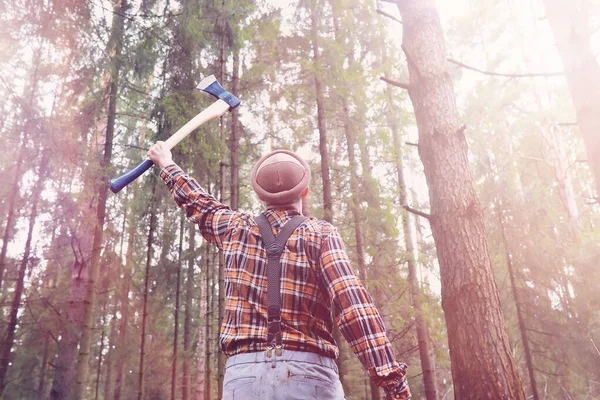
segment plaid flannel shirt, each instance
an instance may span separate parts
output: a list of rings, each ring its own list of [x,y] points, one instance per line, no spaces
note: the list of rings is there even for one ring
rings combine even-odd
[[[282,276],[281,287],[282,306],[281,310],[282,340],[284,349],[311,352],[337,359],[339,352],[332,335],[334,319],[352,349],[377,385],[391,390],[405,383],[405,369],[396,362],[381,318],[370,296],[353,272],[340,235],[330,223],[309,217],[292,234],[281,257]],[[185,210],[188,219],[197,224],[204,238],[222,251],[225,262],[225,281],[226,301],[224,318],[220,332],[220,348],[228,357],[240,353],[265,351],[267,346],[267,258],[258,227],[253,216],[236,211],[218,201],[176,165],[172,164],[164,168],[160,174],[178,205]],[[266,214],[275,235],[286,222],[299,212],[292,210],[268,210]]]

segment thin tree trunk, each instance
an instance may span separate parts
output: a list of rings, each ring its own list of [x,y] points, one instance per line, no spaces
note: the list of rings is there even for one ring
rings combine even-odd
[[[155,177],[153,177],[152,185],[151,200],[149,205],[150,209],[150,226],[147,241],[147,254],[145,268],[142,318],[141,329],[140,359],[139,363],[138,380],[137,399],[142,400],[144,392],[144,369],[146,337],[147,305],[148,301],[150,273],[150,267],[152,260],[154,235],[156,228],[156,222],[157,218],[156,213],[156,194],[155,196],[157,182]]]
[[[123,273],[123,280],[122,292],[120,296],[120,310],[121,318],[119,324],[119,328],[117,348],[118,350],[117,355],[114,394],[114,400],[120,400],[122,391],[125,364],[127,359],[125,349],[128,324],[129,310],[129,291],[131,278],[129,274],[133,263],[133,258],[134,236],[136,232],[136,225],[130,224],[128,231],[128,235],[127,250],[125,260],[125,267]]]
[[[348,158],[350,169],[351,201],[351,207],[353,216],[355,231],[355,243],[359,275],[360,278],[368,289],[367,270],[365,262],[364,241],[364,234],[362,222],[364,216],[360,209],[360,202],[359,187],[358,183],[359,179],[356,169],[355,142],[354,134],[351,130],[350,125],[350,116],[347,102],[344,98],[343,104],[344,120],[344,128],[348,150]],[[374,383],[373,379],[369,379],[369,391],[371,400],[381,400],[381,389]]]
[[[425,391],[425,398],[428,400],[437,400],[438,396],[435,372],[431,358],[431,353],[429,349],[429,333],[427,325],[423,316],[423,309],[421,301],[421,291],[419,285],[415,260],[415,250],[413,242],[413,234],[410,222],[410,217],[407,211],[402,209],[402,225],[404,240],[407,255],[408,275],[408,282],[410,290],[412,306],[415,310],[415,324]],[[396,158],[395,160],[397,173],[400,205],[403,207],[408,205],[408,197],[404,175],[404,171],[401,153],[400,137],[397,125],[394,120],[392,123],[392,131]]]
[[[103,316],[103,326],[101,334],[100,342],[100,346],[98,352],[98,358],[96,368],[96,372],[95,393],[95,397],[94,395],[95,400],[98,400],[100,383],[103,353],[104,348],[105,332],[104,325],[106,322],[105,316]]]
[[[178,261],[176,279],[177,279],[176,286],[175,304],[174,313],[174,322],[173,345],[172,368],[171,393],[171,400],[176,400],[177,374],[178,349],[179,327],[179,309],[181,274],[183,251],[184,221],[184,217],[182,214],[180,224],[179,238]]]
[[[183,337],[183,352],[182,391],[182,400],[190,400],[191,388],[190,384],[192,352],[191,343],[192,313],[192,307],[194,295],[194,285],[195,237],[196,228],[193,224],[189,230],[188,260],[186,284],[186,292]],[[204,377],[202,374],[202,381],[197,382],[197,389],[200,393],[198,397],[204,398]],[[204,361],[204,357],[200,358],[198,367],[199,375],[204,373],[204,368],[200,361]],[[204,336],[201,332],[199,336],[198,348],[204,350],[202,345]],[[204,300],[200,297],[201,309]]]
[[[50,338],[48,333],[44,333],[44,345],[42,358],[40,370],[40,377],[37,390],[38,397],[45,399],[46,397],[46,374],[48,364],[48,360],[50,352]]]
[[[315,98],[317,109],[317,125],[319,133],[319,149],[321,160],[321,173],[323,188],[323,219],[328,222],[333,223],[333,212],[332,193],[330,173],[329,154],[327,148],[327,136],[325,108],[325,98],[320,75],[322,72],[321,54],[319,49],[318,0],[309,0],[309,10],[311,22],[311,35],[312,61],[315,68],[314,78]],[[338,328],[334,326],[333,337],[339,349],[339,355],[336,362],[339,372],[340,381],[343,385],[346,372],[346,368],[343,361],[344,356],[341,349],[341,345],[343,338]]]
[[[22,177],[21,170],[25,160],[26,148],[28,140],[28,129],[25,128],[14,173],[10,183],[10,191],[8,202],[8,213],[6,217],[6,223],[3,236],[3,242],[0,254],[0,290],[2,287],[7,259],[8,244],[12,237],[15,225],[18,209],[16,206],[16,202],[19,192],[19,181]]]
[[[219,345],[220,325],[224,318],[225,304],[224,275],[224,261],[222,252],[219,252],[218,277],[218,326],[216,330],[217,366],[217,398],[222,399],[222,388],[224,376],[225,356],[220,350]],[[218,22],[219,26],[219,67],[220,82],[225,82],[225,75],[227,51],[226,46],[226,31],[227,21],[225,17],[221,17]],[[224,203],[225,195],[224,191],[225,185],[225,169],[222,161],[220,165],[219,185],[220,201]],[[224,119],[221,118],[219,127],[221,140],[225,140],[224,133]],[[226,12],[226,0],[221,0],[221,11],[224,16]],[[223,160],[222,156],[220,159]]]
[[[207,400],[211,399],[212,395],[211,374],[212,376],[212,363],[211,359],[212,355],[211,351],[212,347],[211,342],[213,313],[214,307],[214,285],[212,284],[213,280],[214,269],[211,264],[210,258],[211,250],[207,243],[205,246],[205,258],[206,280],[206,297],[205,329],[204,333],[206,340],[204,360],[206,360],[206,366],[204,378],[205,385],[204,398],[202,399],[198,397],[197,400]]]
[[[438,395],[437,384],[431,354],[429,347],[429,330],[423,315],[423,309],[421,299],[421,292],[417,275],[417,268],[415,260],[415,249],[413,239],[413,232],[411,228],[410,216],[404,208],[402,210],[402,225],[405,247],[407,255],[408,275],[408,281],[412,305],[415,310],[415,324],[425,392],[425,398],[428,400],[438,400]],[[400,134],[397,120],[392,112],[388,112],[388,119],[392,132],[394,147],[395,161],[398,183],[399,201],[402,208],[408,206],[408,195],[405,181],[402,154],[402,150]],[[389,104],[391,108],[395,108],[391,92],[388,87],[387,91]]]
[[[112,391],[112,372],[114,353],[116,338],[116,329],[117,313],[115,305],[113,305],[113,312],[112,319],[110,325],[110,333],[108,339],[109,344],[105,363],[106,367],[105,380],[104,382],[103,397],[104,400],[108,400]]]
[[[217,365],[218,392],[217,398],[221,399],[223,394],[222,390],[224,375],[225,357],[219,346],[220,340],[220,329],[225,313],[225,290],[224,277],[225,261],[222,251],[217,254],[219,258],[218,269],[218,324],[216,330]],[[225,179],[225,171],[224,164],[220,163],[220,180],[219,185],[220,201],[224,203]]]
[[[440,265],[442,302],[447,326],[455,399],[526,399],[511,351],[497,289],[493,276],[484,228],[483,215],[474,189],[467,158],[467,146],[455,101],[452,81],[447,69],[445,46],[441,25],[433,0],[406,0],[397,3],[403,22],[403,47],[408,63],[410,81],[408,90],[415,112],[419,135],[419,151],[428,185],[431,208],[430,222]]]
[[[231,111],[231,129],[230,152],[230,169],[231,173],[230,190],[230,205],[232,209],[237,210],[239,207],[239,121],[238,108],[236,108]],[[233,52],[233,68],[231,92],[234,96],[239,96],[240,54],[240,49],[236,48]]]
[[[34,228],[37,217],[37,211],[40,199],[47,173],[50,154],[50,150],[46,149],[43,152],[38,173],[38,179],[33,189],[31,197],[31,209],[29,219],[29,225],[23,257],[20,264],[16,286],[14,291],[8,323],[1,348],[0,359],[0,395],[1,397],[6,387],[6,377],[11,359],[11,351],[14,344],[15,337],[18,320],[18,312],[20,308],[22,295],[24,287],[25,274],[29,261]]]
[[[556,132],[558,128],[550,127],[551,128],[547,131],[542,128],[542,134],[549,148],[552,159],[551,163],[555,173],[556,180],[558,184],[559,192],[562,203],[568,216],[570,233],[570,239],[575,239],[580,229],[580,216],[571,172],[568,164],[568,160],[563,141],[560,132]]]
[[[527,328],[523,314],[522,307],[522,303],[520,299],[519,288],[517,287],[515,273],[510,250],[506,234],[506,230],[503,217],[503,208],[498,204],[496,204],[496,208],[501,231],[502,240],[504,248],[513,296],[516,308],[520,334],[526,361],[527,370],[529,375],[532,392],[532,396],[534,400],[538,400],[539,398],[535,376],[532,354],[528,337]]]
[[[597,195],[600,196],[600,99],[597,95],[600,91],[600,67],[590,43],[590,15],[582,6],[586,2],[577,2],[569,4],[559,0],[544,0],[546,15],[555,40],[556,45],[564,66],[564,73],[571,95],[581,133],[586,147],[589,163],[596,182]]]
[[[104,300],[102,310],[102,328],[100,341],[100,345],[98,351],[98,357],[96,368],[95,396],[95,400],[98,400],[99,396],[100,383],[101,377],[102,367],[104,362],[103,358],[104,346],[105,348],[106,331],[107,317],[108,295],[106,292],[109,286],[108,278],[111,274],[110,269],[111,269],[110,260],[106,267],[105,278],[103,284],[102,291],[106,293],[104,293]],[[107,347],[110,353],[110,341]]]
[[[351,203],[351,208],[354,222],[355,240],[355,245],[359,275],[360,278],[364,283],[368,289],[367,270],[365,262],[364,243],[363,239],[364,235],[362,221],[364,217],[360,209],[359,187],[358,183],[359,179],[356,166],[355,145],[354,133],[351,131],[349,110],[347,101],[344,97],[343,101],[344,123],[344,130],[346,138],[348,150],[348,158],[350,169]],[[381,392],[378,386],[374,384],[373,380],[369,378],[369,387],[371,400],[381,400]]]
[[[83,299],[85,292],[85,282],[87,269],[84,269],[81,245],[75,237],[71,237],[71,244],[73,252],[75,256],[71,270],[70,293],[70,300],[66,312],[67,317],[65,322],[61,328],[60,339],[57,346],[56,360],[54,362],[54,377],[50,394],[50,399],[55,400],[71,399],[71,395],[73,376],[73,363],[83,319]]]
[[[27,157],[27,145],[29,138],[29,120],[35,117],[35,115],[25,115],[25,125],[23,135],[19,149],[15,169],[10,184],[10,191],[8,202],[8,213],[6,217],[6,223],[3,235],[2,247],[0,251],[0,291],[2,288],[6,266],[8,245],[12,237],[18,213],[18,209],[16,203],[19,193],[19,181],[22,177],[22,169]],[[33,74],[31,78],[31,87],[28,94],[28,103],[25,112],[32,113],[34,103],[37,93],[37,89],[39,77],[39,68],[41,64],[42,50],[45,42],[43,40],[36,52],[34,63]]]
[[[318,8],[319,8],[318,0],[310,0],[311,35],[312,59],[315,69],[314,78],[314,82],[317,110],[317,125],[319,133],[319,150],[321,158],[321,172],[323,184],[323,198],[324,220],[331,223],[333,219],[332,194],[330,173],[329,156],[327,148],[327,136],[325,108],[325,97],[323,91],[323,86],[321,81],[322,65],[319,44]]]
[[[127,9],[127,0],[114,0],[113,9],[115,17],[111,31],[111,41],[114,45],[111,72],[108,111],[108,117],[105,136],[104,154],[100,164],[101,177],[98,186],[98,200],[92,252],[89,266],[90,270],[85,302],[82,332],[76,371],[74,397],[81,400],[84,396],[89,368],[89,361],[96,294],[96,282],[98,274],[100,256],[102,249],[104,223],[106,214],[106,204],[108,192],[108,182],[107,175],[112,155],[112,145],[115,125],[119,75],[121,66],[121,50],[123,46],[124,37],[123,33],[124,27],[125,13]]]

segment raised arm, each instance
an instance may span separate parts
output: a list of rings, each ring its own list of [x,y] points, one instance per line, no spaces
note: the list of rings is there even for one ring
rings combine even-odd
[[[225,236],[234,220],[239,217],[240,213],[234,211],[228,206],[220,202],[204,189],[196,180],[185,173],[178,165],[173,162],[170,151],[164,142],[158,142],[148,150],[148,157],[161,168],[160,176],[169,189],[172,197],[180,208],[184,210],[188,219],[199,226],[200,231],[205,239],[221,248]]]

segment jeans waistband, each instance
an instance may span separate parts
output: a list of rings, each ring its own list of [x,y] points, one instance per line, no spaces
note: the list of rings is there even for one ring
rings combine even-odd
[[[277,356],[276,358],[277,362],[286,362],[290,361],[303,362],[315,364],[332,369],[338,372],[338,369],[335,360],[329,357],[319,355],[315,353],[298,351],[287,350],[283,349],[282,356]],[[260,352],[255,352],[239,354],[229,357],[226,362],[226,368],[229,367],[240,364],[253,363],[269,363],[273,361],[273,359],[267,356],[265,350]]]

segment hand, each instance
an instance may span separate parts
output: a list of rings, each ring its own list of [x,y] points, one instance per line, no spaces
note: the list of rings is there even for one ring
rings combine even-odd
[[[406,377],[406,373],[407,365],[402,362],[401,367],[403,374],[402,379],[393,386],[385,388],[386,400],[393,400],[397,399],[402,400],[406,400],[411,398],[410,388],[409,388]]]
[[[162,169],[162,168],[173,163],[171,151],[163,141],[157,141],[149,150],[147,153],[148,158],[156,165]]]
[[[409,387],[405,377],[403,377],[401,381],[395,386],[389,389],[385,389],[386,400],[406,400],[411,398],[410,388]]]

